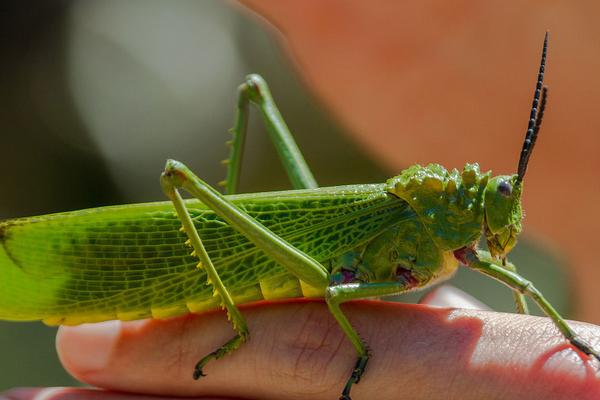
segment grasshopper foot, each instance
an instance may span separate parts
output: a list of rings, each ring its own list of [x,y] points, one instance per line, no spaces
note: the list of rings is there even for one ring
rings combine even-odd
[[[368,354],[364,356],[360,356],[358,359],[350,377],[348,380],[340,397],[340,400],[351,400],[350,393],[351,388],[353,384],[358,384],[365,370],[369,358]]]
[[[196,366],[193,373],[193,379],[196,380],[201,379],[199,378],[204,377],[207,375],[203,373],[202,368],[200,368],[197,366]]]
[[[579,350],[585,354],[593,357],[600,361],[600,354],[593,349],[589,344],[582,340],[577,337],[573,337],[575,338],[570,339],[570,343],[574,346]]]
[[[217,359],[221,358],[232,351],[238,348],[240,344],[247,340],[248,336],[247,332],[244,333],[235,336],[218,349],[210,353],[204,357],[196,364],[194,369],[193,376],[194,380],[197,380],[207,375],[203,373],[203,368],[209,361],[213,359]]]
[[[228,351],[222,347],[210,353],[204,357],[195,365],[193,375],[194,380],[197,380],[201,378],[206,376],[203,371],[204,366],[212,359],[217,359],[222,357]]]
[[[206,376],[203,371],[204,366],[212,359],[217,357],[218,359],[217,354],[220,349],[218,350],[210,353],[206,356],[204,357],[195,365],[193,375],[193,379],[196,380]]]

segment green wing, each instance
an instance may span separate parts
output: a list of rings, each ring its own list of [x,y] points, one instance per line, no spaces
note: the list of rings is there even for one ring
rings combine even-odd
[[[149,317],[166,317],[218,307],[218,299],[212,296],[212,288],[206,284],[206,273],[196,268],[198,260],[190,255],[191,249],[185,245],[186,237],[170,203],[164,202],[101,208],[6,221],[0,224],[0,318],[15,320],[41,319],[50,324],[64,323],[73,324],[111,319],[135,319]],[[231,200],[274,232],[328,267],[342,254],[365,243],[393,224],[413,215],[406,203],[385,193],[383,185],[361,185],[296,191],[230,196]],[[267,299],[319,295],[324,288],[311,288],[296,279],[198,201],[188,201],[188,207],[205,246],[224,283],[238,303]]]

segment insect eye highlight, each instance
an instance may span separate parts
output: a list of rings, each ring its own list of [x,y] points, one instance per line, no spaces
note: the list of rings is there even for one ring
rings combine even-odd
[[[501,181],[498,185],[497,189],[498,193],[499,193],[505,197],[510,197],[512,194],[512,188],[511,184],[505,181]]]

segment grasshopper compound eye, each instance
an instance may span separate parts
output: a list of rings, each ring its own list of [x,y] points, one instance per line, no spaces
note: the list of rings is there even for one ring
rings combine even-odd
[[[512,186],[509,182],[505,181],[501,181],[498,185],[497,188],[497,192],[507,198],[512,196]]]

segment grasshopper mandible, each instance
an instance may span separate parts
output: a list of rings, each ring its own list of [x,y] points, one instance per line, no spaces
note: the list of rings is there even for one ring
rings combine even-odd
[[[584,342],[533,285],[519,275],[507,257],[522,229],[521,197],[525,173],[542,121],[547,95],[543,82],[548,40],[546,33],[530,118],[516,174],[495,176],[480,171],[477,164],[467,164],[461,172],[434,164],[410,167],[385,183],[319,188],[275,104],[264,80],[259,75],[249,75],[239,89],[239,99],[223,196],[178,161],[168,160],[160,182],[170,202],[115,206],[4,221],[0,225],[0,318],[10,320],[42,320],[49,324],[75,324],[117,319],[163,318],[225,307],[236,335],[197,363],[192,376],[197,379],[203,376],[206,363],[229,353],[249,339],[249,330],[237,305],[262,300],[308,297],[322,297],[358,354],[357,361],[342,391],[341,399],[350,399],[350,388],[361,379],[369,358],[367,348],[340,308],[341,303],[355,299],[392,295],[422,288],[450,277],[461,263],[511,287],[519,312],[527,312],[524,296],[529,296],[555,324],[567,340],[580,351],[599,360],[600,355]],[[236,195],[250,103],[258,107],[295,191]],[[476,248],[483,231],[490,252]],[[178,189],[188,191],[196,200],[183,201]]]

